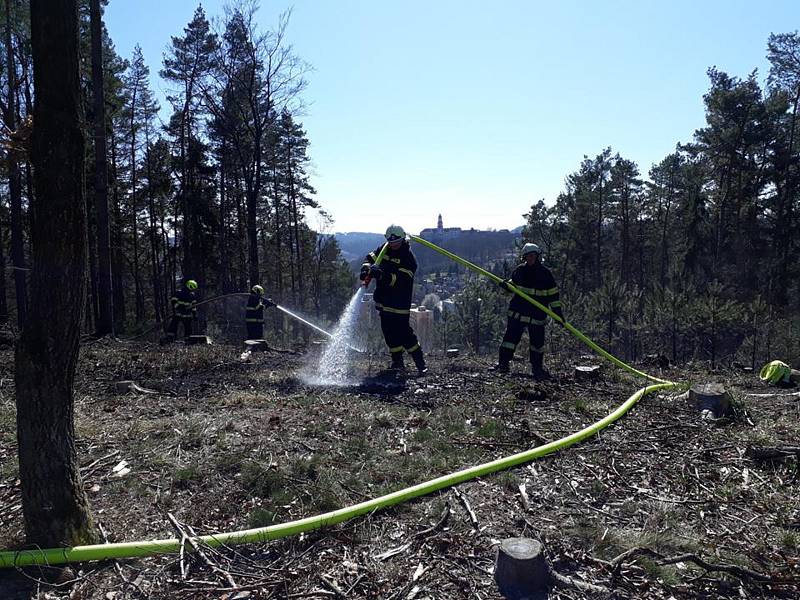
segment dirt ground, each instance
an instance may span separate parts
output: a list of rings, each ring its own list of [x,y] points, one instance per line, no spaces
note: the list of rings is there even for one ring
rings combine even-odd
[[[765,448],[800,446],[800,403],[795,391],[764,387],[751,373],[710,373],[643,366],[644,370],[684,383],[720,381],[732,392],[732,415],[707,421],[677,391],[647,396],[618,423],[586,442],[548,457],[324,530],[272,542],[205,551],[213,569],[193,552],[182,563],[176,555],[75,566],[59,574],[62,584],[46,584],[53,575],[41,569],[0,572],[0,598],[94,599],[153,598],[389,598],[398,599],[501,598],[493,574],[498,543],[509,536],[541,540],[552,569],[564,577],[550,598],[800,598],[800,473],[797,453],[791,450],[765,458]],[[490,357],[432,357],[428,376],[394,378],[380,374],[383,357],[361,358],[353,368],[358,384],[340,388],[306,385],[300,373],[316,364],[318,348],[305,352],[273,351],[242,358],[242,346],[160,346],[103,340],[83,345],[76,387],[76,425],[83,478],[95,518],[111,542],[175,537],[168,513],[201,535],[280,523],[335,509],[560,438],[604,417],[645,383],[604,365],[600,380],[575,382],[571,360],[557,361],[552,382],[536,383],[523,374],[525,363],[515,362],[512,375],[489,374]],[[19,548],[24,538],[17,474],[12,351],[0,352],[0,548]],[[116,394],[114,383],[130,379],[149,392]]]

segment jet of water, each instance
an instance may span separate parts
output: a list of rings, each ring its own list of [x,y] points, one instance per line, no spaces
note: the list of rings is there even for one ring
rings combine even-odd
[[[307,373],[305,378],[308,383],[318,385],[350,385],[354,383],[349,374],[351,363],[348,351],[354,349],[353,342],[362,297],[364,293],[364,287],[361,285],[350,301],[340,319],[322,356],[318,367],[314,369],[313,373]]]

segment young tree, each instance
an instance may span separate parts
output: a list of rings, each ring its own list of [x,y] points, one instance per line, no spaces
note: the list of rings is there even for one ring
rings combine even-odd
[[[86,212],[84,200],[84,174],[85,146],[79,66],[77,0],[48,1],[31,0],[31,23],[35,97],[32,148],[35,192],[31,233],[33,264],[31,283],[32,298],[30,316],[16,349],[15,374],[20,476],[27,542],[44,547],[81,544],[95,541],[95,536],[87,499],[83,490],[74,441],[73,387],[86,285]],[[58,289],[59,302],[52,302],[52,289]]]

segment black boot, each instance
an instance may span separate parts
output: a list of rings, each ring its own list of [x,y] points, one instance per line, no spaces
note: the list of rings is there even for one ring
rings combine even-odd
[[[543,366],[543,354],[541,353],[532,352],[530,356],[531,360],[531,365],[533,378],[537,381],[546,381],[552,379],[549,373]]]
[[[405,370],[403,355],[402,351],[400,352],[392,353],[391,356],[392,359],[390,365],[388,366],[388,370],[403,371]]]
[[[508,348],[501,347],[499,351],[499,358],[498,363],[494,366],[490,368],[490,371],[501,373],[509,373],[510,369],[510,361],[512,360],[514,352]]]
[[[418,372],[420,375],[424,375],[427,371],[427,366],[424,357],[422,349],[420,348],[411,352],[412,359],[413,359]]]

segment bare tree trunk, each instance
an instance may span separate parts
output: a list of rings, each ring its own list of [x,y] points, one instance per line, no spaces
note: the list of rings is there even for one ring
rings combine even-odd
[[[20,328],[24,327],[28,312],[28,304],[24,248],[21,185],[21,175],[18,161],[13,151],[9,151],[7,155],[7,163],[9,182],[9,195],[11,219],[11,257],[14,268],[14,276],[17,310],[17,323]],[[11,0],[6,0],[5,5],[5,15],[6,19],[5,36],[6,64],[8,84],[8,96],[4,118],[7,129],[14,132],[17,128],[16,91],[17,86],[16,69],[14,58],[15,54],[12,42],[12,35]]]
[[[5,242],[5,238],[4,231],[2,227],[2,222],[0,222],[0,325],[5,325],[8,321],[8,308],[6,294],[7,294],[6,285],[6,279],[5,254],[4,250]]]
[[[152,159],[148,133],[146,133],[146,144],[147,148],[145,158],[146,170],[148,181],[148,214],[149,228],[148,235],[150,243],[151,259],[151,274],[153,290],[153,302],[156,321],[160,322],[164,317],[164,306],[162,303],[161,280],[158,238],[156,231],[156,224],[155,205],[152,187]]]
[[[87,242],[89,275],[87,285],[87,298],[85,318],[85,326],[86,330],[97,330],[97,324],[99,319],[98,278],[97,246],[94,234],[93,221],[91,217],[93,210],[90,194],[86,194],[87,228]]]
[[[111,263],[111,251],[108,200],[108,175],[103,71],[102,44],[102,17],[100,9],[100,0],[91,0],[90,12],[91,26],[92,80],[93,96],[95,169],[94,192],[96,220],[98,262],[97,267],[97,282],[98,314],[96,334],[100,336],[114,333]]]
[[[256,193],[248,183],[245,194],[246,198],[247,235],[248,245],[248,271],[249,287],[260,283],[258,252],[257,223],[256,221],[257,211],[257,198]]]
[[[123,281],[124,265],[123,244],[123,230],[119,196],[119,185],[117,163],[117,155],[116,140],[112,131],[111,140],[111,160],[112,186],[112,205],[114,220],[112,226],[114,230],[114,238],[115,242],[112,248],[112,289],[113,299],[112,303],[114,326],[115,331],[123,331],[126,319],[125,296]]]
[[[225,155],[226,149],[223,141],[219,156],[219,181],[220,213],[218,234],[219,236],[220,260],[220,282],[222,293],[225,294],[232,292],[230,262],[229,258],[230,252],[228,246],[227,231],[228,209],[227,204],[228,200],[226,186],[226,164]]]
[[[33,257],[31,313],[16,350],[15,375],[20,475],[27,542],[42,547],[91,543],[96,539],[87,499],[83,489],[75,447],[73,382],[78,355],[81,317],[85,296],[87,243],[84,186],[85,145],[79,69],[78,20],[76,0],[31,0],[31,22],[35,96],[32,145],[35,185],[31,234]],[[52,302],[52,289],[59,290],[59,302]]]

